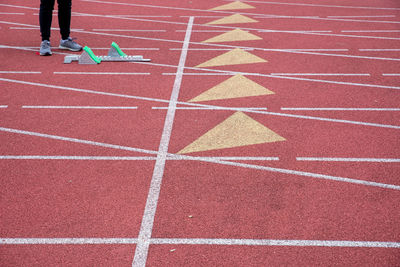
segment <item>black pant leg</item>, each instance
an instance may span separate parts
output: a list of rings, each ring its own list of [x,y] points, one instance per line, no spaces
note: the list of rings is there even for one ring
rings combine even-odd
[[[39,19],[41,35],[42,37],[42,41],[45,40],[49,40],[50,38],[52,19],[52,15],[54,7],[55,0],[41,0],[40,3]]]
[[[71,14],[72,0],[57,0],[58,4],[58,18],[60,29],[60,31],[62,39],[67,39],[70,35]]]

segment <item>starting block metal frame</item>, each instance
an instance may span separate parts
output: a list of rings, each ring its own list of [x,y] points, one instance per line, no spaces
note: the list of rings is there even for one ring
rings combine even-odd
[[[108,56],[96,56],[89,47],[86,46],[82,49],[84,50],[82,54],[77,56],[65,56],[64,61],[65,64],[68,64],[76,60],[79,64],[99,64],[102,62],[148,62],[152,60],[148,59],[144,59],[143,56],[138,55],[136,56],[129,56],[124,53],[115,42],[113,42],[108,52]]]

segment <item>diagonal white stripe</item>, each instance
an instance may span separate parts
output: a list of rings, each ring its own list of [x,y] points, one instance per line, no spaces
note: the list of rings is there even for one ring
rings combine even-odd
[[[164,125],[163,131],[151,182],[147,200],[139,234],[138,242],[132,266],[141,267],[146,266],[147,256],[148,253],[155,215],[164,172],[165,164],[168,152],[168,148],[174,120],[177,102],[182,80],[190,39],[194,18],[190,16],[185,37],[175,80]]]

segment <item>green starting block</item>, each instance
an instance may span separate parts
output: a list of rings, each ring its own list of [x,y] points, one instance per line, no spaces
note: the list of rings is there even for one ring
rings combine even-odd
[[[143,56],[129,56],[124,53],[115,42],[113,42],[107,56],[96,56],[89,47],[86,46],[82,49],[84,50],[82,54],[78,56],[65,56],[64,61],[65,64],[69,64],[73,61],[77,61],[80,64],[99,64],[102,62],[148,62],[152,60],[148,59],[144,59]]]

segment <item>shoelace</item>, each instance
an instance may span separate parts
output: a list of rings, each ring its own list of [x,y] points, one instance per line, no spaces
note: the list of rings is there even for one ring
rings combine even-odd
[[[75,43],[77,43],[74,41],[78,39],[74,37],[75,38],[68,37],[68,39],[67,40],[72,42]]]
[[[41,47],[50,47],[50,42],[42,42],[41,45]]]

